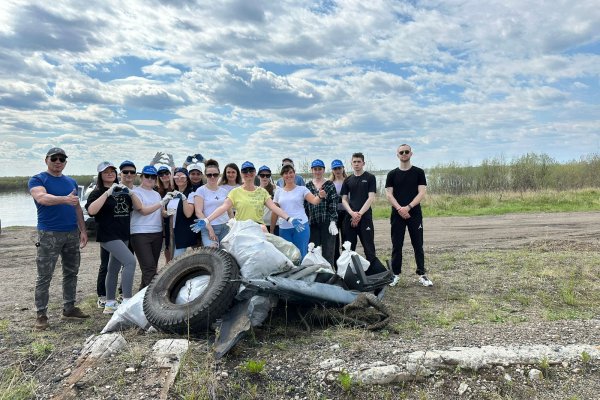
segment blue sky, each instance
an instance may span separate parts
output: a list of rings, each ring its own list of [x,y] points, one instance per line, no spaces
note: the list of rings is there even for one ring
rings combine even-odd
[[[0,5],[0,158],[3,166],[0,175],[29,175],[44,169],[43,160],[47,148],[61,145],[69,155],[68,174],[93,174],[98,161],[131,159],[142,167],[158,150],[173,154],[178,165],[189,154],[200,153],[224,163],[248,160],[275,168],[286,155],[303,165],[316,158],[348,160],[354,151],[363,151],[371,168],[390,169],[398,165],[393,150],[402,142],[414,146],[413,164],[425,167],[452,162],[475,164],[492,157],[514,158],[529,152],[545,153],[562,162],[600,151],[600,8],[595,1],[394,1],[258,1],[236,0],[213,2],[179,1],[55,1],[49,2],[4,0]]]

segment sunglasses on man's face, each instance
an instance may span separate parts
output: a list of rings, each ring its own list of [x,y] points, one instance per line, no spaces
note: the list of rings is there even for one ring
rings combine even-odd
[[[205,174],[207,177],[208,178],[215,178],[219,177],[220,174],[218,173],[209,173]]]
[[[250,168],[248,169],[243,169],[240,171],[244,174],[250,174],[255,172],[256,170],[254,169],[250,169]]]
[[[158,177],[155,175],[143,174],[143,177],[147,179],[154,180]]]
[[[51,162],[55,162],[58,161],[62,163],[64,163],[66,161],[66,157],[58,156],[51,156],[50,159]]]
[[[402,150],[397,152],[399,153],[397,154],[402,155],[408,155],[410,152],[410,150]]]
[[[259,177],[262,178],[270,178],[271,176],[271,174],[259,174]]]
[[[136,173],[136,171],[134,170],[122,170],[121,173],[125,175],[135,175]]]

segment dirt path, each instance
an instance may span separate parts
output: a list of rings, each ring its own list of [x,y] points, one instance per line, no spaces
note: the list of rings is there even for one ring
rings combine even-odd
[[[563,240],[598,244],[600,240],[600,212],[583,212],[579,213],[553,213],[515,214],[499,216],[469,217],[449,217],[427,218],[424,222],[426,251],[441,251],[455,249],[502,249],[524,247],[536,242]],[[0,314],[10,313],[14,310],[32,308],[32,290],[36,275],[35,266],[35,245],[36,237],[34,228],[4,229],[0,237],[0,271],[2,278],[0,282]],[[95,283],[97,268],[99,264],[99,245],[95,242],[91,242],[83,249],[78,291],[82,297],[95,293]],[[387,220],[375,220],[376,246],[379,254],[389,255],[391,248],[389,225]],[[60,279],[53,279],[52,286],[51,302],[60,303]],[[405,248],[410,249],[408,233]]]

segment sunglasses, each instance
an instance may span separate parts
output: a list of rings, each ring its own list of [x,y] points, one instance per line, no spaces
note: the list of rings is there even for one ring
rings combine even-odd
[[[218,173],[209,173],[205,174],[207,177],[208,178],[215,178],[219,177],[220,174]]]
[[[401,150],[403,151],[398,151],[398,154],[401,155],[408,155],[410,152],[410,150]]]
[[[122,170],[121,173],[125,175],[135,175],[136,173],[136,171],[134,170]]]
[[[250,168],[246,169],[243,169],[240,171],[244,174],[250,174],[255,172],[257,170]]]
[[[187,176],[183,175],[177,175],[173,178],[178,179],[187,179]]]
[[[62,163],[64,163],[66,161],[66,157],[60,156],[51,156],[50,159],[51,162],[55,162],[58,161]]]
[[[158,176],[163,176],[170,175],[170,172],[166,171],[158,173]]]
[[[156,175],[144,174],[143,173],[143,177],[147,179],[154,180],[158,177]]]
[[[262,178],[270,178],[271,176],[271,174],[259,174],[259,177]]]

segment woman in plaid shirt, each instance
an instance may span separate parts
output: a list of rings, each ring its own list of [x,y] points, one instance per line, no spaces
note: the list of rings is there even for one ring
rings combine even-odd
[[[336,225],[337,219],[337,206],[339,199],[334,183],[332,181],[324,179],[325,165],[322,160],[316,159],[311,164],[311,169],[313,178],[306,186],[312,194],[317,195],[321,189],[327,194],[317,205],[305,201],[305,207],[309,216],[310,230],[310,241],[317,246],[321,246],[323,257],[335,268],[334,258],[336,238],[338,234],[338,229]]]

